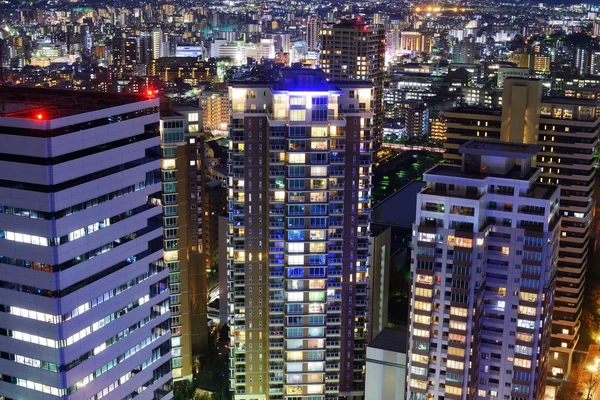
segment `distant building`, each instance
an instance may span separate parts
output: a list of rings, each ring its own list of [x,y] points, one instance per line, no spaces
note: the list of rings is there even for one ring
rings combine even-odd
[[[175,57],[202,57],[204,51],[202,46],[193,46],[177,45],[175,51]]]
[[[200,104],[203,110],[203,118],[204,128],[208,130],[219,130],[223,131],[226,130],[229,124],[229,98],[227,92],[203,92],[200,96]]]
[[[529,67],[525,68],[499,67],[497,75],[497,88],[503,88],[505,79],[510,78],[526,78],[530,76],[530,71]]]
[[[374,25],[358,17],[354,19],[347,19],[333,25],[324,25],[321,30],[321,50],[320,57],[321,67],[329,80],[341,81],[346,80],[358,80],[371,81],[375,84],[373,97],[369,98],[375,111],[374,125],[375,145],[375,151],[377,150],[382,136],[383,110],[383,94],[385,51],[385,28],[381,25]],[[359,100],[358,105],[360,109],[365,109],[366,103]],[[340,112],[349,113],[362,112],[345,109]],[[349,95],[354,96],[355,92]]]

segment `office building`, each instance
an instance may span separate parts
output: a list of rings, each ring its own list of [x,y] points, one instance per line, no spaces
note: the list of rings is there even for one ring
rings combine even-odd
[[[172,372],[174,380],[192,379],[194,361],[206,348],[208,344],[206,270],[204,262],[202,242],[203,227],[202,222],[202,197],[205,184],[205,171],[203,167],[203,135],[201,127],[201,111],[197,105],[173,105],[165,98],[161,107],[160,129],[161,133],[161,171],[163,183],[163,213],[165,262],[169,270],[169,277],[171,318]]]
[[[544,398],[550,348],[551,324],[557,266],[560,216],[559,211],[559,186],[539,183],[542,171],[535,167],[535,158],[542,146],[501,142],[484,142],[471,140],[460,147],[462,166],[440,164],[424,174],[426,185],[417,198],[417,215],[413,230],[413,252],[411,262],[411,305],[408,371],[408,398],[415,400],[434,398],[455,399],[519,399],[540,400]]]
[[[131,398],[143,393],[144,398],[172,398],[168,271],[163,261],[163,246],[158,99],[113,94],[109,97],[97,93],[0,86],[2,158],[1,179],[0,286],[0,353],[0,396],[13,399],[72,399]]]
[[[499,67],[497,74],[497,88],[503,88],[505,79],[510,78],[525,78],[529,77],[530,73],[530,69],[528,68]]]
[[[282,80],[272,83],[231,81],[229,90],[232,118],[230,131],[228,185],[229,197],[228,264],[231,388],[235,399],[275,399],[308,398],[326,400],[344,397],[348,399],[362,398],[364,392],[365,329],[367,312],[370,190],[371,184],[373,111],[371,107],[372,83],[360,81],[335,82],[326,80],[321,70],[283,70]]]
[[[337,24],[324,26],[321,31],[321,50],[320,57],[321,67],[329,80],[362,80],[374,82],[374,96],[370,99],[375,114],[374,127],[373,131],[375,138],[374,148],[377,150],[381,141],[383,118],[383,92],[386,39],[385,28],[381,25],[373,25],[358,17],[354,19],[346,19]],[[367,104],[361,99],[358,103],[358,107],[364,109]]]
[[[573,351],[579,338],[581,307],[588,260],[592,214],[595,205],[592,201],[595,169],[594,156],[598,150],[598,136],[600,132],[600,100],[578,97],[577,91],[586,89],[571,88],[571,97],[542,97],[541,81],[534,79],[510,79],[505,82],[502,109],[456,108],[445,113],[447,120],[447,140],[444,145],[446,152],[443,157],[450,163],[461,162],[457,152],[459,146],[471,139],[508,141],[542,145],[542,149],[537,158],[537,165],[541,168],[540,182],[561,184],[561,210],[562,222],[555,304],[555,312],[553,317],[551,371],[556,383],[570,372]]]

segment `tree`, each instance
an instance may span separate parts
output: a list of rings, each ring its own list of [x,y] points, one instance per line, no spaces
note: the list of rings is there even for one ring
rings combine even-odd
[[[175,385],[174,395],[173,400],[191,400],[194,396],[195,391],[191,383],[187,380],[183,380],[183,381]]]
[[[600,383],[600,363],[589,366],[586,372],[588,376],[587,375],[583,382],[585,389],[586,400],[593,400],[595,397],[595,393],[597,388]]]

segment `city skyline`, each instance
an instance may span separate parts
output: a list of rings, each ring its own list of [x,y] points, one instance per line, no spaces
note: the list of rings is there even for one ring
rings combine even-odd
[[[519,1],[509,4],[488,0],[432,2],[158,2],[59,0],[39,2],[0,2],[0,192],[0,400],[40,399],[257,400],[573,400],[600,396],[600,374],[595,356],[600,338],[600,238],[596,173],[600,151],[600,4]]]

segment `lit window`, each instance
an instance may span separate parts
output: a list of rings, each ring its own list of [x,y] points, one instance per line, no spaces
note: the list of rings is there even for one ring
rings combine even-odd
[[[294,164],[304,164],[305,162],[305,154],[303,153],[291,153],[293,154],[289,154],[289,163]]]

